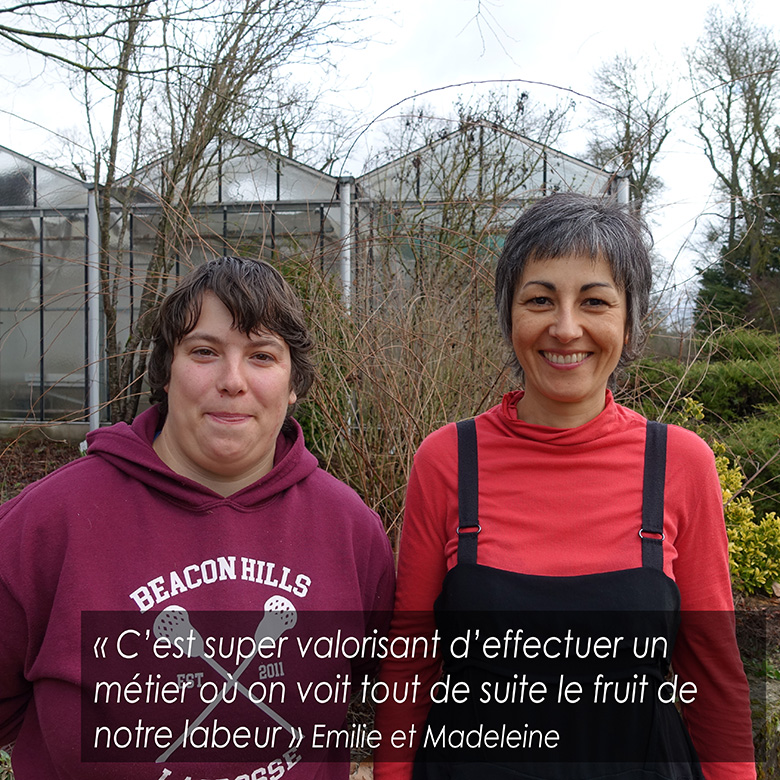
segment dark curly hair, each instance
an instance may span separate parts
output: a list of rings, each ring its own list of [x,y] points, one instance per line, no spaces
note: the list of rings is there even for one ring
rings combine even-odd
[[[204,292],[210,292],[217,296],[231,313],[234,327],[248,335],[261,329],[274,333],[284,339],[290,350],[291,362],[291,387],[299,399],[309,390],[315,375],[315,367],[309,355],[313,345],[311,336],[306,324],[300,299],[278,270],[265,261],[226,256],[211,260],[187,274],[163,301],[158,310],[153,330],[153,345],[148,367],[148,377],[152,402],[159,404],[163,419],[167,413],[167,393],[164,388],[169,383],[174,350],[184,336],[193,330],[200,316]]]

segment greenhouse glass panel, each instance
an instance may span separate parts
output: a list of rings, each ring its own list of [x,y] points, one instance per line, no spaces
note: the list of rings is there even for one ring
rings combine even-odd
[[[3,419],[38,419],[38,410],[36,405],[40,392],[40,336],[39,311],[19,310],[10,312],[6,310],[0,312],[0,391],[0,411]]]
[[[37,165],[37,178],[38,206],[51,208],[78,207],[85,207],[87,203],[88,188],[82,182],[48,168]]]
[[[18,218],[16,219],[0,219],[0,273],[2,273],[2,283],[0,287],[0,320],[3,312],[24,309],[37,308],[40,301],[39,244],[37,236],[40,223],[38,219]]]
[[[219,188],[220,184],[219,169],[218,164],[212,164],[199,176],[198,191],[196,198],[198,203],[215,203],[219,202]]]
[[[260,258],[273,249],[274,243],[273,231],[275,222],[275,218],[269,210],[257,210],[253,211],[228,213],[222,228],[225,235],[225,243],[227,252],[250,258]],[[217,242],[211,242],[212,248],[221,252],[221,248]]]
[[[34,192],[33,187],[34,177],[32,164],[0,150],[0,207],[11,206],[32,206],[34,201]]]
[[[280,196],[281,200],[297,201],[306,200],[322,201],[326,204],[336,200],[336,186],[335,179],[329,175],[300,165],[287,160],[281,160]]]
[[[242,155],[223,160],[222,167],[222,200],[227,203],[277,201],[277,183],[276,162],[269,160],[264,153],[259,152],[252,155]]]
[[[84,227],[83,220],[72,221],[64,218],[47,218],[44,222],[44,239],[43,276],[45,306],[49,306],[50,299],[58,296],[76,294],[80,296],[82,307],[84,303],[86,263]]]
[[[155,227],[158,217],[133,215],[131,222],[125,227],[123,244],[120,250],[117,246],[118,237],[121,226],[118,220],[114,225],[114,234],[112,241],[115,264],[120,280],[117,303],[117,341],[119,350],[123,351],[130,335],[131,326],[136,320],[150,260],[153,254],[156,237]]]
[[[57,305],[47,306],[44,315],[44,363],[42,404],[44,412],[44,418],[48,421],[74,420],[84,417],[85,399],[85,331],[84,310],[78,306],[79,302],[83,305],[83,297],[72,295],[70,299],[60,298]]]
[[[84,330],[85,260],[84,218],[82,213],[71,220],[64,218],[8,218],[0,220],[0,271],[3,275],[3,284],[0,288],[0,413],[4,419],[37,420],[72,417],[84,407],[85,334]],[[39,235],[43,225],[43,256]]]

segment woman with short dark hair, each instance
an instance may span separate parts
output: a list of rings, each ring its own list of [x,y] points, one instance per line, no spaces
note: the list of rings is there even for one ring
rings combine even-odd
[[[510,231],[496,269],[496,299],[502,333],[511,346],[524,389],[506,394],[501,404],[470,420],[444,427],[427,437],[417,452],[407,494],[392,634],[438,636],[441,656],[389,658],[382,672],[386,682],[417,681],[416,695],[399,706],[381,706],[376,718],[386,737],[375,772],[376,778],[467,778],[671,780],[750,780],[754,774],[748,689],[736,645],[721,492],[711,449],[690,430],[653,423],[615,402],[610,390],[617,370],[637,354],[643,342],[642,321],[648,309],[652,277],[646,231],[640,221],[612,200],[557,193],[528,207]],[[415,736],[397,752],[388,749],[388,735],[402,730]],[[673,703],[679,696],[685,725]]]
[[[195,268],[179,283],[161,303],[153,326],[153,345],[148,368],[148,380],[151,390],[151,402],[158,403],[162,417],[167,413],[167,394],[165,387],[169,381],[174,351],[181,339],[194,328],[200,316],[204,293],[209,293],[218,298],[231,314],[235,329],[247,335],[259,327],[281,336],[289,348],[291,360],[291,382],[298,399],[304,397],[314,380],[315,368],[310,356],[313,345],[300,300],[279,271],[265,261],[223,255]]]
[[[193,269],[164,300],[157,314],[149,378],[155,403],[128,424],[120,423],[88,433],[88,453],[32,485],[0,507],[0,746],[14,740],[13,769],[17,780],[181,778],[344,780],[350,771],[349,746],[342,740],[315,741],[314,731],[342,732],[349,704],[343,696],[312,704],[311,689],[358,686],[363,674],[372,674],[377,661],[368,654],[307,654],[309,646],[334,632],[371,643],[385,638],[394,584],[393,555],[379,516],[350,488],[320,468],[291,412],[312,381],[311,342],[300,300],[279,272],[265,262],[224,256]]]

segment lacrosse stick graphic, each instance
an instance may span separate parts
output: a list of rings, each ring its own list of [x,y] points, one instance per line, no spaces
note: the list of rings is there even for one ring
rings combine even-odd
[[[213,659],[205,654],[205,647],[201,634],[192,626],[186,609],[173,605],[161,611],[154,622],[153,631],[157,638],[166,637],[171,641],[178,640],[188,657],[201,657],[232,686],[235,685],[239,691],[262,711],[294,736],[297,734],[296,729],[263,702],[255,700],[245,686],[239,682],[240,677],[254,658],[254,653],[243,661],[232,675]],[[254,644],[257,649],[264,640],[271,639],[275,642],[287,630],[295,626],[298,617],[294,605],[283,596],[273,596],[264,603],[264,615],[257,627],[254,636]],[[190,725],[190,729],[199,725],[223,699],[228,689],[224,689],[222,694],[213,700]],[[184,742],[184,732],[157,760],[157,764],[165,761]]]

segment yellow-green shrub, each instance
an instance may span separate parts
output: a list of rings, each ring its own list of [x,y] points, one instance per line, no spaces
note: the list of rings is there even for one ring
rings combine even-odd
[[[739,591],[750,594],[761,592],[771,594],[773,582],[780,582],[780,519],[775,512],[770,512],[757,520],[750,491],[743,492],[745,476],[738,462],[727,455],[725,445],[720,442],[712,444],[723,497],[725,519],[729,544],[730,568],[734,585]],[[704,415],[703,405],[692,397],[687,397],[682,400],[682,409],[677,412],[675,422],[696,430]]]
[[[738,463],[733,463],[725,453],[725,446],[717,442],[713,447],[724,500],[724,511],[729,542],[729,551],[731,572],[735,587],[742,592],[753,594],[759,592],[772,593],[772,582],[780,582],[780,518],[772,511],[757,520],[750,495],[738,495],[744,484],[744,475]]]
[[[731,572],[735,587],[740,591],[751,594],[759,592],[772,593],[772,582],[780,582],[780,518],[774,513],[768,513],[758,523],[751,520],[741,520],[734,524],[727,526]]]

